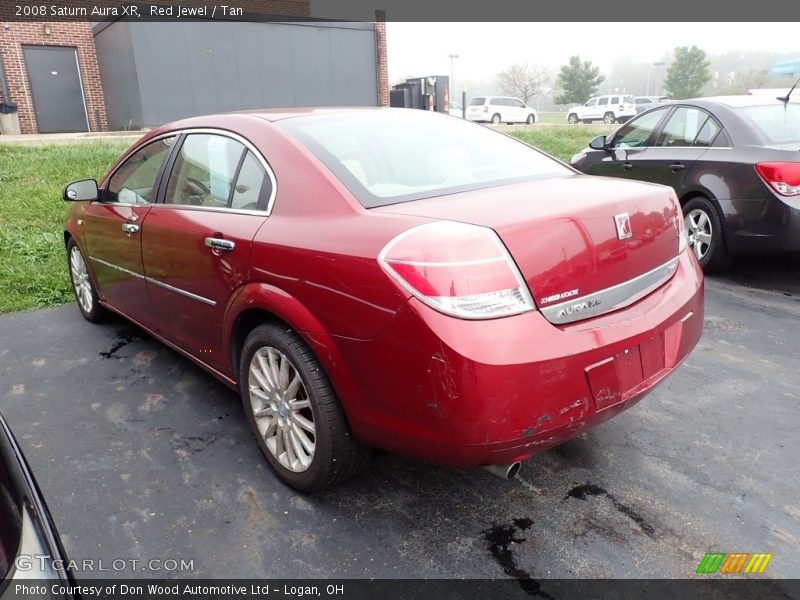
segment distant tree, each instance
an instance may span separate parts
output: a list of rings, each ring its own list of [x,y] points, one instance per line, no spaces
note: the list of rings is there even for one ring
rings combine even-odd
[[[578,55],[570,57],[568,64],[561,66],[556,84],[563,92],[554,100],[558,104],[566,104],[583,103],[591,97],[596,94],[605,77],[599,74],[599,68],[595,66],[589,61],[581,61]]]
[[[770,80],[769,69],[754,69],[745,73],[738,78],[741,85],[744,90],[755,89],[763,87],[767,87],[766,83]]]
[[[498,84],[505,94],[516,97],[520,99],[527,104],[529,100],[541,93],[551,77],[548,70],[545,66],[524,64],[516,64],[500,72],[497,76]]]
[[[673,99],[684,99],[698,96],[703,88],[712,78],[709,68],[710,64],[706,59],[706,53],[696,46],[688,47],[675,47],[674,54],[674,59],[667,70],[664,86],[666,93]]]

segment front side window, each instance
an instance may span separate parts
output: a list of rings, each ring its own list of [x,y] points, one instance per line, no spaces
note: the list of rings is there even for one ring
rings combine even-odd
[[[154,201],[155,192],[154,187],[163,162],[167,156],[176,137],[171,136],[148,144],[136,151],[128,158],[122,164],[111,177],[105,194],[104,201],[131,204],[146,204]]]
[[[604,106],[608,105],[608,97],[601,97],[598,102],[598,106]]]
[[[592,107],[597,105],[598,100],[597,98],[593,98],[588,101],[585,104],[586,107]]]
[[[170,204],[210,207],[227,207],[231,198],[232,186],[239,165],[246,148],[239,142],[223,136],[210,134],[189,134],[181,146],[169,179],[164,202]]]
[[[646,98],[636,98],[635,103],[638,105],[649,104],[654,102],[650,99]]]
[[[679,107],[670,117],[659,136],[656,146],[681,147],[685,147],[692,146],[695,139],[708,118],[708,113],[699,109],[686,107]]]
[[[611,148],[632,148],[644,146],[647,142],[653,131],[664,116],[668,109],[664,108],[648,112],[628,123],[619,130],[615,136],[611,144]]]
[[[288,132],[311,151],[335,175],[342,181],[359,201],[368,208],[404,202],[444,194],[496,186],[514,182],[570,175],[572,171],[557,161],[518,141],[488,129],[457,119],[444,118],[432,112],[404,111],[308,116],[277,121],[276,126]],[[523,201],[537,201],[532,197]]]

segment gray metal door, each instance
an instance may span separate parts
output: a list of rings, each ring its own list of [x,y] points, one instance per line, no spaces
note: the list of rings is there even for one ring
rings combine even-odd
[[[39,133],[71,132],[88,131],[87,115],[75,48],[51,46],[25,46],[23,50],[27,73],[32,95],[38,129]]]

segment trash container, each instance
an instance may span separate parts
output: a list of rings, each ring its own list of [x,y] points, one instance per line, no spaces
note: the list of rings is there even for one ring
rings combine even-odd
[[[20,135],[19,119],[17,111],[17,105],[12,102],[0,102],[0,135]]]

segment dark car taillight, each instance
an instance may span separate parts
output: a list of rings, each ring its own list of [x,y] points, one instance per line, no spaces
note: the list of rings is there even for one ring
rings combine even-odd
[[[765,182],[778,193],[785,196],[795,196],[800,195],[800,163],[794,162],[770,162],[768,163],[759,163],[755,165],[756,170]]]
[[[526,283],[507,250],[495,232],[485,227],[449,221],[439,221],[409,229],[391,240],[383,250],[378,259],[383,269],[413,295],[436,310],[452,316],[469,319],[487,319],[517,314],[536,309]]]

